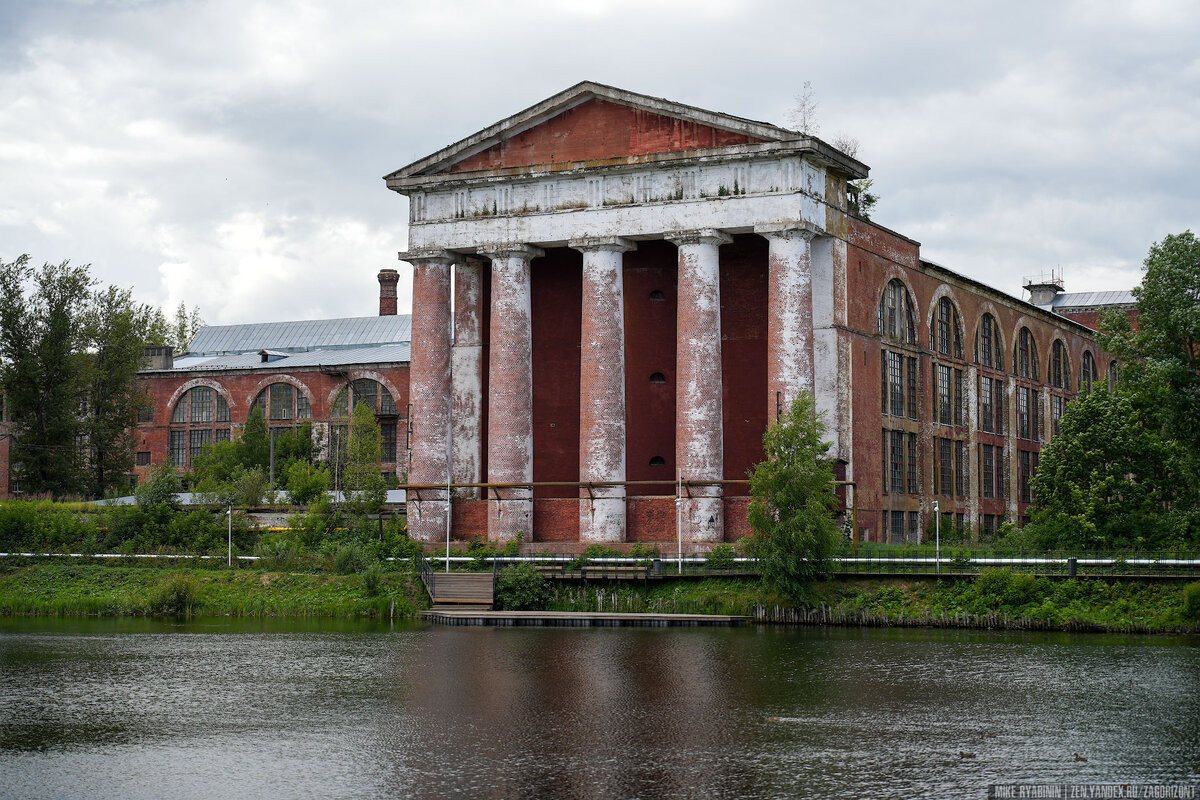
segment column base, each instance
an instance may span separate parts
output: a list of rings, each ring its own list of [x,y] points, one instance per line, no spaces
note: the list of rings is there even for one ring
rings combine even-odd
[[[692,542],[715,543],[723,542],[724,537],[724,499],[715,488],[716,496],[696,496],[699,491],[715,491],[706,487],[692,487],[693,496],[683,498],[681,510],[684,541]]]
[[[435,490],[422,490],[420,500],[408,500],[406,504],[408,534],[411,539],[422,542],[445,541],[449,511],[445,497],[445,489],[439,491]]]
[[[518,538],[527,543],[533,541],[533,501],[531,489],[501,489],[502,497],[498,499],[494,498],[488,500],[488,537],[491,542],[503,544]]]
[[[580,500],[580,541],[591,543],[616,543],[626,541],[626,503],[623,487],[614,487],[606,490],[593,489],[594,497],[583,496]],[[603,491],[609,496],[602,495]]]

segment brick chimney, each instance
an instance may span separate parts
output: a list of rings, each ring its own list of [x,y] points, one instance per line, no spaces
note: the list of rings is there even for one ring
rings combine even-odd
[[[399,275],[396,269],[383,269],[377,274],[380,287],[379,302],[379,316],[385,316],[397,315],[397,287]]]

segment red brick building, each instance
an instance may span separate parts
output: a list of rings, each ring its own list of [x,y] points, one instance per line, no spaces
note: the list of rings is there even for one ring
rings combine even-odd
[[[260,405],[270,430],[291,429],[309,420],[324,442],[335,443],[358,401],[375,407],[384,442],[384,471],[401,478],[405,470],[408,414],[410,316],[396,315],[396,270],[380,272],[380,316],[370,317],[204,327],[190,343],[189,352],[176,359],[168,348],[152,348],[151,363],[139,375],[154,403],[139,422],[135,469],[140,479],[152,464],[168,463],[185,472],[205,444],[229,439],[244,425],[254,404]]]
[[[811,391],[823,411],[839,472],[856,485],[860,537],[873,540],[917,538],[936,502],[966,527],[987,528],[1025,516],[1030,477],[1068,399],[1110,367],[1088,327],[920,258],[919,243],[855,216],[848,182],[867,176],[868,167],[823,142],[782,128],[584,82],[385,177],[388,186],[410,200],[410,251],[400,256],[414,264],[411,484],[492,484],[457,489],[451,507],[435,488],[409,497],[409,527],[416,538],[440,539],[450,512],[456,536],[486,532],[494,540],[669,541],[676,537],[675,480],[685,482],[678,523],[687,543],[727,542],[745,534],[746,488],[722,482],[742,478],[762,456],[761,432],[801,390]]]

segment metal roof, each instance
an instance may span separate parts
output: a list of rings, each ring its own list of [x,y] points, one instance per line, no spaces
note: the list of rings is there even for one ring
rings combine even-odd
[[[1052,300],[1051,307],[1055,309],[1062,308],[1089,307],[1123,305],[1134,305],[1137,301],[1130,290],[1111,290],[1104,291],[1069,293],[1059,293]]]
[[[171,371],[180,372],[274,369],[283,370],[314,367],[327,367],[390,363],[407,363],[410,359],[410,343],[404,343],[366,347],[325,349],[291,353],[264,363],[259,353],[210,356],[188,355],[175,360]]]
[[[411,315],[387,315],[380,316],[216,326],[206,326],[196,334],[189,346],[189,356],[213,356],[251,353],[256,354],[263,349],[291,353],[407,343],[411,338]]]

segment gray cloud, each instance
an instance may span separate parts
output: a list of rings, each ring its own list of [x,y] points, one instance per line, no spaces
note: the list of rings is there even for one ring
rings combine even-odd
[[[1129,287],[1138,281],[1140,261],[1152,240],[1197,224],[1200,169],[1200,15],[1187,3],[892,3],[838,4],[682,2],[335,3],[222,2],[0,3],[0,170],[0,257],[90,261],[101,279],[133,287],[148,302],[198,304],[209,322],[234,322],[373,313],[376,270],[394,265],[406,238],[406,201],[384,189],[380,176],[585,78],[747,117],[783,122],[805,79],[817,89],[822,136],[854,135],[882,196],[876,220],[922,242],[924,255],[978,279],[1017,293],[1022,276],[1059,266],[1073,290]]]

